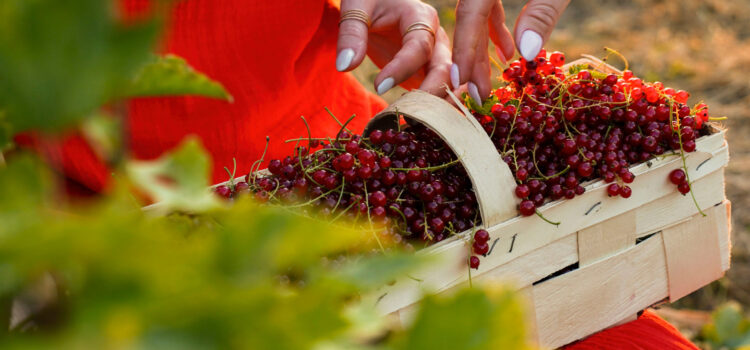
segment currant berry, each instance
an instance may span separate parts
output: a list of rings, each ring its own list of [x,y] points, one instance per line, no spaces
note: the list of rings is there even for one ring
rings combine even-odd
[[[523,200],[519,205],[519,210],[522,216],[530,216],[534,214],[536,210],[536,206],[533,201],[529,200]]]
[[[471,256],[469,260],[469,262],[470,268],[474,269],[478,269],[478,268],[480,264],[480,259],[476,256]]]
[[[676,169],[671,172],[670,171],[669,178],[670,182],[676,185],[679,185],[686,181],[686,175],[683,169]]]
[[[488,242],[488,241],[490,238],[488,231],[484,230],[485,229],[480,229],[479,231],[478,229],[474,235],[474,240],[478,242]]]

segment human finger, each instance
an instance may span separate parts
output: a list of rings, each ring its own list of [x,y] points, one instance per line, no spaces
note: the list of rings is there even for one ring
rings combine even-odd
[[[570,0],[530,0],[522,10],[516,22],[514,33],[519,52],[527,60],[533,60],[542,48],[544,43],[549,37],[559,18],[568,4]]]

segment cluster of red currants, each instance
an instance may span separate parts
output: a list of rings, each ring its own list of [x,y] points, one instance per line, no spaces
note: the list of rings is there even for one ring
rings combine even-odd
[[[543,49],[534,61],[519,60],[511,63],[501,76],[508,83],[494,92],[496,103],[484,114],[474,110],[474,115],[482,125],[513,172],[518,183],[514,193],[521,199],[519,210],[522,215],[533,215],[546,200],[570,199],[585,192],[583,183],[600,178],[610,184],[606,192],[611,196],[630,197],[633,191],[629,186],[636,178],[629,170],[630,166],[669,151],[692,152],[708,118],[708,108],[702,104],[692,109],[686,105],[689,96],[688,92],[665,88],[660,82],[646,83],[627,70],[621,75],[600,73],[585,65],[570,67],[567,72],[562,69],[565,59],[563,53],[555,52],[548,56]],[[690,188],[686,182],[683,187]]]
[[[375,229],[380,237],[399,243],[405,239],[412,241],[438,242],[453,234],[462,232],[480,224],[476,198],[465,170],[451,150],[437,134],[421,125],[403,125],[401,129],[375,130],[366,138],[343,130],[335,140],[310,139],[309,147],[298,147],[295,155],[269,161],[269,175],[249,175],[242,186],[248,186],[258,200],[300,206],[333,220],[344,217],[367,224],[384,224]],[[225,186],[217,188],[217,192],[231,196],[233,192]]]

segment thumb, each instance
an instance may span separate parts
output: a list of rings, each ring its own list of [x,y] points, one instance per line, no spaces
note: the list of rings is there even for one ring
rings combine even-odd
[[[518,46],[518,50],[527,61],[533,60],[537,55],[550,35],[560,17],[570,1],[568,0],[530,0],[522,10],[517,20],[514,33],[515,40]]]

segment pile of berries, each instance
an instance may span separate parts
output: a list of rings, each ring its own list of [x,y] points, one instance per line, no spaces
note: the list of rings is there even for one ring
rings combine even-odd
[[[520,199],[519,212],[523,215],[533,215],[537,208],[549,200],[570,199],[585,192],[583,183],[600,178],[611,184],[606,188],[609,196],[631,197],[632,189],[628,186],[636,178],[629,170],[630,166],[667,152],[693,152],[696,147],[695,139],[709,131],[703,125],[709,119],[707,108],[703,103],[691,108],[686,104],[689,96],[687,92],[664,87],[660,82],[646,83],[627,70],[621,75],[601,73],[585,65],[571,67],[566,73],[562,68],[565,61],[563,53],[555,52],[548,56],[543,49],[535,60],[527,61],[522,58],[504,70],[502,77],[507,84],[493,93],[493,105],[484,111],[477,109],[474,113],[513,172],[518,184],[514,192]],[[690,191],[690,183],[682,182],[680,191],[684,194]]]
[[[287,205],[299,206],[333,220],[344,217],[363,223],[365,228],[371,224],[380,224],[374,229],[381,238],[392,242],[410,244],[416,241],[439,242],[453,234],[462,232],[480,224],[476,199],[469,177],[452,151],[436,133],[422,125],[403,125],[401,129],[375,130],[366,138],[343,130],[335,140],[310,139],[309,147],[298,147],[295,155],[269,161],[269,176],[249,175],[246,180],[235,185],[247,188],[262,202],[272,201]],[[230,198],[235,192],[227,186],[220,186],[215,189],[220,194]]]
[[[515,194],[520,200],[519,213],[524,216],[537,215],[550,222],[536,210],[545,203],[563,198],[571,199],[584,193],[586,183],[600,178],[608,183],[607,195],[628,198],[633,194],[630,185],[635,178],[629,167],[668,152],[682,154],[695,151],[697,138],[708,133],[708,109],[705,104],[688,107],[688,92],[664,87],[660,82],[646,83],[627,70],[620,74],[604,74],[587,65],[574,66],[564,71],[565,56],[558,51],[549,55],[543,49],[534,61],[519,60],[511,63],[501,76],[506,85],[494,91],[490,99],[481,106],[469,100],[466,105],[473,106],[473,115],[482,126],[511,170],[517,183]],[[294,155],[269,161],[268,168],[270,175],[251,174],[242,182],[230,186],[217,186],[216,193],[229,198],[244,192],[253,193],[258,200],[300,207],[333,220],[346,217],[363,224],[363,229],[372,229],[376,240],[385,239],[411,247],[416,242],[433,243],[480,225],[476,198],[466,172],[451,150],[437,134],[422,125],[401,123],[398,129],[375,130],[367,137],[354,134],[343,128],[335,139],[306,138],[307,146],[297,147]],[[475,232],[471,245],[470,268],[478,268],[480,255],[488,254],[489,233],[481,228]],[[684,170],[677,169],[668,176],[682,194],[690,193],[690,184]]]

